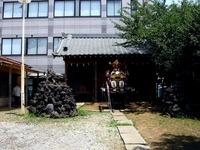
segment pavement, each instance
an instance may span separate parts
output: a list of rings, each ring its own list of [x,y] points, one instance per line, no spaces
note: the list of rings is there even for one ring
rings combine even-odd
[[[117,127],[120,135],[124,143],[126,150],[150,150],[150,146],[149,148],[148,144],[139,133],[135,127],[134,126],[132,121],[127,118],[124,114],[124,113],[119,110],[110,111],[110,112],[115,122],[116,121],[117,123]],[[77,107],[80,107],[84,105],[84,103],[77,103]],[[107,110],[105,109],[105,111],[109,111]],[[102,109],[101,111],[103,111]]]

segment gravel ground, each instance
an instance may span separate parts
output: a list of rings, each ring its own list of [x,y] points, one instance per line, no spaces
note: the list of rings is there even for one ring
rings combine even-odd
[[[116,127],[110,126],[112,119],[111,113],[102,113],[96,112],[86,116],[79,116],[71,119],[65,120],[47,121],[37,121],[29,119],[28,121],[22,117],[16,115],[12,113],[0,112],[0,149],[5,150],[125,150],[123,142]],[[13,116],[15,117],[13,120]]]

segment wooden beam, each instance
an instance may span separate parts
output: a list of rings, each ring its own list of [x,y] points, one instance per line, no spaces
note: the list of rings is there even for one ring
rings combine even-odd
[[[68,84],[68,73],[67,75],[68,71],[68,64],[65,60],[65,83]]]
[[[11,110],[12,100],[12,68],[9,68],[9,107]]]
[[[97,98],[97,61],[95,59],[94,65],[95,69],[94,67],[95,71],[95,75],[94,80],[95,84],[94,82],[95,86],[94,84],[95,88],[95,97],[94,101],[97,102],[98,101]]]
[[[28,72],[26,70],[25,79],[25,94],[26,92],[25,97],[25,106],[27,106],[28,102],[28,93],[29,95],[28,90]]]

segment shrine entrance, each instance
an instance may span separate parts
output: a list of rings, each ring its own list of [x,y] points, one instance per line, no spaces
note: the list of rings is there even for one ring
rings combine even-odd
[[[74,93],[75,99],[80,102],[82,101],[86,102],[88,101],[92,101],[94,98],[94,68],[92,64],[88,63],[86,64],[73,64],[68,66],[68,85],[73,89]]]

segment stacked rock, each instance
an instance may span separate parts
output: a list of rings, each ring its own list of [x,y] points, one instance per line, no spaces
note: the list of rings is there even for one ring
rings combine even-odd
[[[47,74],[46,81],[44,81],[40,82],[38,86],[37,91],[34,95],[33,99],[30,100],[30,106],[26,108],[30,111],[29,112],[33,113],[37,116],[39,116],[43,114],[44,113],[48,116],[52,118],[57,118],[72,117],[77,115],[76,104],[73,93],[71,88],[63,82],[62,82],[64,78],[60,75],[56,75],[56,73],[55,72],[51,70],[47,70]]]

